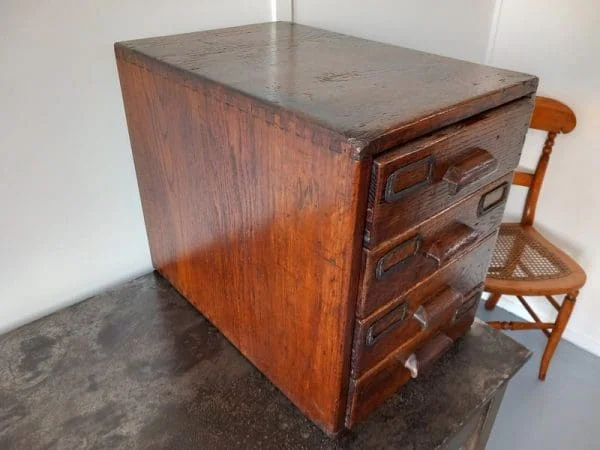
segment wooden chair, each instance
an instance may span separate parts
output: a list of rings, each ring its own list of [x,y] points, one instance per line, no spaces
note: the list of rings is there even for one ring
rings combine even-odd
[[[534,173],[516,171],[512,184],[528,188],[528,194],[520,223],[505,223],[501,225],[495,250],[485,283],[485,290],[491,294],[484,306],[490,310],[495,307],[501,295],[513,295],[517,298],[535,322],[489,322],[495,329],[526,330],[539,329],[549,338],[541,360],[539,379],[545,380],[549,364],[569,319],[580,289],[586,281],[586,276],[583,270],[573,259],[542,236],[533,226],[538,199],[556,136],[560,133],[568,133],[576,127],[576,116],[570,108],[558,101],[542,97],[537,97],[530,127],[548,132],[541,155]],[[539,296],[545,298],[558,312],[555,322],[542,322],[529,303],[525,300],[524,296]],[[553,296],[565,294],[561,305]]]

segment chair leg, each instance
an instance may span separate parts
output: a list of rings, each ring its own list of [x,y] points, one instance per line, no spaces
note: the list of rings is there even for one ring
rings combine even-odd
[[[539,379],[543,381],[545,379],[549,365],[558,344],[565,329],[575,304],[578,293],[578,291],[574,291],[566,294],[566,295],[559,311],[558,315],[542,357],[539,374]]]
[[[489,298],[487,299],[485,303],[485,309],[490,310],[494,309],[499,300],[501,296],[501,294],[495,293],[491,293]]]

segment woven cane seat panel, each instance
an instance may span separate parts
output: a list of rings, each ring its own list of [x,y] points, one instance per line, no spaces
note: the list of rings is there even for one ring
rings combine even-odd
[[[564,277],[571,274],[571,270],[564,262],[531,236],[525,232],[519,224],[502,224],[499,233],[496,245],[488,272],[488,277],[498,279],[520,281],[546,280]]]

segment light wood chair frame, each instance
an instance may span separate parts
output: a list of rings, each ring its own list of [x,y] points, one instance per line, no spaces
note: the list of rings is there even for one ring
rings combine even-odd
[[[568,276],[554,279],[523,281],[506,280],[488,277],[485,284],[485,290],[491,294],[484,305],[489,310],[494,308],[502,295],[514,295],[532,318],[534,322],[508,322],[492,321],[487,323],[497,329],[524,330],[540,329],[549,338],[540,363],[539,379],[544,381],[551,360],[573,310],[580,289],[585,283],[586,277],[584,272],[574,260],[548,241],[533,227],[538,200],[557,134],[570,132],[576,127],[576,116],[570,108],[557,100],[537,96],[530,128],[546,131],[547,135],[541,154],[534,172],[516,171],[513,180],[513,184],[527,188],[528,192],[520,224],[524,232],[560,258],[570,271]],[[538,296],[546,299],[558,312],[555,322],[542,322],[524,296]],[[561,305],[554,295],[565,294]]]

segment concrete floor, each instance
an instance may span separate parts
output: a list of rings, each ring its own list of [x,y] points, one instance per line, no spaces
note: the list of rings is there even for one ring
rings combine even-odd
[[[509,335],[534,352],[532,357],[510,383],[489,440],[487,450],[542,450],[596,450],[600,449],[600,358],[589,353],[564,340],[559,345],[550,366],[545,382],[540,382],[537,377],[540,360],[546,341],[542,332],[532,331],[522,332],[508,331]],[[516,316],[499,308],[491,312],[485,310],[481,301],[477,316],[483,320],[519,320]]]

